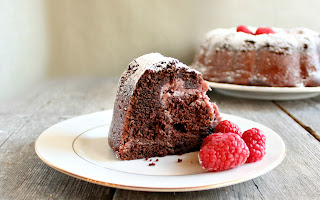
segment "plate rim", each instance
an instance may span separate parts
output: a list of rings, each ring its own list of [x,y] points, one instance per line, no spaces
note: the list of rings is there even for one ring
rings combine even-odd
[[[242,183],[246,181],[251,180],[269,172],[280,164],[284,159],[286,155],[287,150],[286,147],[284,153],[279,161],[279,162],[274,168],[270,168],[269,170],[262,174],[257,176],[248,176],[244,178],[225,182],[217,184],[213,184],[201,186],[185,187],[171,187],[167,188],[159,187],[148,187],[134,186],[118,184],[105,182],[88,178],[68,171],[60,168],[52,164],[46,160],[39,154],[37,150],[36,149],[36,153],[41,160],[47,165],[53,169],[54,169],[64,174],[80,180],[99,185],[119,189],[123,189],[137,191],[159,192],[186,192],[208,190],[213,189],[217,189],[223,187],[230,186],[236,184]],[[139,176],[138,173],[137,176]]]
[[[254,92],[259,92],[278,93],[320,93],[320,86],[314,87],[274,87],[254,86],[240,85],[228,83],[221,83],[205,80],[208,82],[209,86],[216,89],[233,90],[241,91]]]
[[[119,184],[115,183],[111,183],[106,181],[95,180],[72,172],[55,165],[42,156],[37,146],[40,138],[48,131],[58,125],[64,122],[68,121],[73,120],[80,117],[85,117],[90,115],[94,115],[100,113],[113,112],[112,108],[111,110],[101,111],[79,116],[62,121],[50,127],[41,133],[36,140],[34,147],[35,151],[37,155],[45,164],[54,169],[62,173],[81,180],[92,183],[100,185],[114,188],[131,190],[140,191],[165,192],[176,192],[197,191],[206,190],[219,188],[229,186],[247,181],[260,176],[269,172],[278,166],[279,166],[286,156],[287,152],[287,148],[283,140],[279,134],[269,128],[264,126],[274,132],[281,140],[283,144],[284,150],[283,154],[273,164],[273,166],[269,167],[262,173],[257,173],[249,175],[245,177],[233,180],[220,183],[211,184],[198,186],[170,187],[166,188],[162,187],[153,187],[151,186],[147,187],[128,185]],[[96,125],[91,128],[81,132],[74,135],[72,142],[73,143],[77,137],[85,132],[98,127],[107,125],[107,123],[103,125]],[[231,116],[241,118],[246,120],[253,121],[248,119],[234,115],[222,113],[220,113],[224,116]],[[132,174],[135,176],[145,176],[140,174]],[[148,175],[151,176],[160,176],[158,175]],[[182,177],[186,175],[178,175]],[[78,157],[82,158],[81,156],[77,155]],[[196,176],[195,174],[190,176]],[[77,154],[74,150],[72,151]],[[119,172],[122,173],[127,173],[125,172]],[[108,170],[115,171],[110,169]],[[259,124],[261,123],[255,122]]]

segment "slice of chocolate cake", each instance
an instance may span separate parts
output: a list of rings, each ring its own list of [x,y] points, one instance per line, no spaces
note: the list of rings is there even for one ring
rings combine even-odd
[[[209,88],[207,83],[203,79],[200,73],[190,68],[177,60],[173,58],[165,57],[158,53],[152,53],[139,57],[130,63],[127,69],[122,75],[120,79],[114,105],[113,117],[108,138],[110,147],[114,150],[120,159],[127,160],[184,153],[199,150],[202,142],[203,138],[213,131],[220,119],[220,115],[217,106],[209,101],[209,97],[205,94]]]

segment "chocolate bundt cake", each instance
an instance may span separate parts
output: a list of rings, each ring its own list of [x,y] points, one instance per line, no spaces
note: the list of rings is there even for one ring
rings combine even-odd
[[[131,62],[125,72],[121,75],[114,105],[113,117],[108,137],[109,146],[116,152],[118,159],[127,160],[184,153],[199,150],[204,137],[213,132],[217,124],[220,120],[220,115],[216,104],[210,102],[206,93],[209,88],[207,82],[204,81],[200,73],[190,68],[177,60],[173,58],[165,57],[158,53],[152,53],[140,57]]]
[[[247,28],[242,25],[237,28],[225,29],[217,29],[213,30],[206,35],[205,41],[196,55],[192,66],[203,74],[204,79],[215,82],[257,86],[286,87],[309,86],[320,86],[320,61],[319,57],[320,51],[320,40],[319,33],[313,31],[305,28],[288,29],[272,28]]]

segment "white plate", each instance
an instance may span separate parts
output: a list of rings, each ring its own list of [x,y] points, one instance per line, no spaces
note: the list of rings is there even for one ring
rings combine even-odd
[[[259,162],[243,165],[233,169],[220,172],[207,172],[199,165],[197,156],[198,152],[194,152],[182,155],[175,155],[156,158],[151,158],[156,166],[148,166],[151,161],[143,159],[128,161],[123,161],[116,158],[114,153],[108,145],[107,142],[108,129],[112,118],[112,110],[110,110],[81,116],[61,122],[49,128],[40,135],[35,144],[35,149],[39,157],[49,166],[61,172],[85,181],[110,187],[133,190],[146,191],[158,191],[162,192],[173,191],[191,191],[211,189],[227,186],[243,182],[259,176],[271,170],[281,163],[285,156],[286,149],[283,141],[279,135],[270,129],[258,123],[242,118],[225,114],[222,115],[224,119],[230,120],[236,123],[244,130],[254,127],[259,128],[264,131],[267,138],[266,149],[266,156]],[[182,158],[182,162],[177,161]]]
[[[236,84],[220,83],[212,82],[208,81],[210,87],[214,88],[216,91],[225,95],[243,98],[255,99],[266,100],[294,100],[311,98],[320,95],[320,87],[270,87],[254,86],[234,85]]]

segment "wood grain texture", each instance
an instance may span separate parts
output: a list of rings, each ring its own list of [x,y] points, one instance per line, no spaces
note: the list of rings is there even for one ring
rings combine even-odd
[[[34,149],[34,143],[37,137],[47,128],[54,124],[69,118],[80,115],[112,108],[113,101],[112,97],[116,94],[114,86],[117,82],[117,78],[111,80],[103,80],[53,81],[23,97],[23,100],[19,100],[15,102],[10,102],[10,106],[5,105],[1,105],[1,109],[0,122],[4,120],[11,123],[1,123],[0,129],[8,132],[4,141],[0,147],[0,195],[1,199],[112,199],[114,189],[96,185],[72,178],[48,167],[36,156]]]
[[[5,103],[0,104],[0,153],[0,199],[317,199],[320,195],[319,183],[320,179],[320,143],[274,103],[270,101],[258,101],[232,98],[212,92],[210,94],[212,100],[217,102],[221,112],[235,115],[256,121],[269,127],[278,133],[283,139],[287,146],[287,156],[280,166],[265,175],[243,183],[213,190],[195,192],[165,193],[143,192],[113,189],[81,181],[63,174],[45,165],[36,155],[34,151],[34,143],[37,137],[47,128],[63,120],[76,116],[112,108],[116,90],[117,79],[76,79],[74,80],[58,80],[48,82],[30,92],[19,99]],[[300,104],[301,108],[316,116],[318,115],[305,107],[309,104],[318,109],[318,98],[309,100],[290,102],[281,102],[281,106],[286,108],[296,116],[301,112],[298,108],[293,109],[295,104]],[[315,124],[309,124],[318,133],[320,132]],[[307,124],[302,116],[300,120]]]
[[[320,141],[320,122],[319,124],[320,118],[320,96],[313,98],[304,100],[296,101],[280,101],[275,103],[280,106],[283,110],[293,117],[302,127],[312,134]]]

